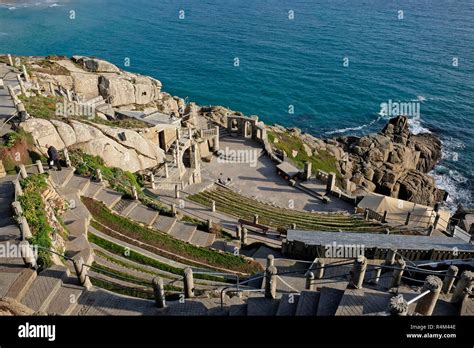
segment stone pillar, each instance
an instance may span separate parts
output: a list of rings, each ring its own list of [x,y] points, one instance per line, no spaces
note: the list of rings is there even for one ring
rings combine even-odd
[[[242,231],[242,227],[240,225],[236,225],[235,230],[236,228],[236,238],[240,240],[241,239]]]
[[[97,181],[102,182],[103,180],[103,178],[102,173],[100,169],[96,169],[96,171]]]
[[[358,256],[354,263],[352,273],[352,286],[357,289],[363,288],[362,287],[363,283],[367,266],[367,260],[365,256],[361,255],[359,256]]]
[[[390,286],[390,288],[394,287],[398,287],[400,285],[402,276],[405,268],[406,267],[406,263],[404,260],[400,259],[399,259],[395,265],[395,266],[399,268],[393,271],[393,277]]]
[[[397,251],[396,249],[389,249],[387,252],[385,259],[384,265],[391,266],[395,264],[395,259]]]
[[[336,181],[336,174],[332,172],[328,174],[328,179],[326,187],[326,191],[329,192],[333,191],[335,187]]]
[[[0,78],[0,89],[5,89],[5,86],[3,78]]]
[[[215,200],[212,200],[211,203],[211,211],[214,212],[216,211],[216,204]]]
[[[210,217],[207,221],[208,232],[209,231],[211,231],[213,222],[211,218]]]
[[[180,128],[176,128],[176,134],[177,144],[179,147],[179,140],[181,139],[181,135]]]
[[[41,161],[42,160],[37,160],[35,163],[37,167],[38,171],[39,175],[40,174],[44,173],[44,170],[43,165]]]
[[[12,183],[14,183],[14,187],[16,195],[19,196],[17,195],[22,195],[23,193],[21,186],[18,180],[16,180]]]
[[[8,62],[9,66],[14,67],[14,66],[11,54],[8,54],[7,56],[8,58]]]
[[[271,266],[266,269],[265,274],[265,298],[274,299],[276,298],[277,278],[277,269],[275,266]]]
[[[165,178],[168,178],[169,176],[168,162],[167,164],[166,162],[164,166],[165,172]]]
[[[178,199],[180,198],[179,187],[178,185],[175,185],[175,198]]]
[[[307,160],[304,164],[304,180],[309,180],[311,178],[312,172],[312,162],[308,161]]]
[[[241,242],[243,245],[247,245],[248,232],[246,227],[242,227],[242,231]]]
[[[214,141],[214,152],[216,152],[220,150],[220,140],[219,135],[220,131],[219,130],[219,126],[215,126],[216,131],[216,135]]]
[[[306,275],[306,280],[305,289],[308,290],[313,291],[315,287],[314,281],[315,277],[314,273],[312,272],[308,272]]]
[[[402,297],[404,296],[400,294],[393,297],[389,300],[388,310],[391,316],[406,316],[408,313],[408,306],[409,308],[407,301]]]
[[[49,82],[49,86],[50,92],[52,96],[56,96],[55,87],[54,89],[54,84],[51,82]]]
[[[72,259],[75,270],[77,276],[80,284],[86,288],[90,288],[92,284],[91,285],[90,280],[87,274],[87,268],[84,263],[82,256],[79,256]]]
[[[166,306],[165,293],[164,287],[163,280],[161,277],[154,277],[152,281],[153,288],[155,300],[155,303],[158,308],[165,308]]]
[[[20,251],[21,256],[26,266],[32,268],[36,268],[37,266],[37,261],[35,253],[32,247],[29,243],[28,241],[24,240],[19,243]]]
[[[441,279],[437,277],[429,274],[426,278],[425,282],[421,291],[422,293],[428,290],[430,291],[429,293],[418,300],[416,305],[415,312],[420,314],[429,316],[432,315],[434,309],[443,285]]]
[[[26,170],[25,165],[21,164],[20,163],[19,167],[21,178],[24,179],[28,177],[27,171]]]
[[[462,272],[461,277],[458,281],[451,299],[451,302],[454,303],[462,302],[467,295],[469,290],[471,290],[473,285],[474,272],[469,271],[466,271]]]
[[[193,272],[191,268],[188,267],[184,269],[184,286],[185,298],[190,298],[194,297],[194,285]]]
[[[68,88],[66,91],[67,95],[67,99],[70,103],[71,102],[73,101],[72,96],[72,94],[70,90]]]
[[[26,96],[27,92],[26,88],[25,88],[23,80],[21,78],[20,74],[17,74],[17,80],[20,86],[21,93]]]
[[[27,240],[31,238],[32,236],[32,234],[28,223],[26,218],[23,216],[21,216],[18,221],[19,221],[19,225],[20,227],[22,240]]]
[[[177,212],[177,209],[176,204],[173,203],[171,206],[172,210],[172,215],[175,216],[176,216]]]
[[[446,294],[450,293],[452,287],[459,270],[457,266],[453,265],[450,265],[444,278],[442,292]]]
[[[155,177],[154,173],[151,173],[150,176],[151,187],[153,190],[156,189]]]
[[[381,273],[382,275],[382,268],[378,267],[372,270],[372,273],[370,277],[370,284],[378,285],[380,278]]]
[[[268,254],[267,257],[266,268],[269,268],[270,266],[274,266],[274,255],[270,254]]]
[[[18,201],[15,201],[11,203],[12,209],[14,213],[14,216],[18,217],[22,216],[23,212],[21,205]]]
[[[297,227],[296,223],[292,223],[291,225],[291,229],[295,230]]]
[[[258,214],[254,214],[254,216],[253,223],[255,224],[259,224],[259,216]]]
[[[64,148],[63,152],[66,164],[67,167],[71,167],[72,164],[70,158],[69,153],[67,148]]]
[[[28,83],[30,82],[30,78],[29,76],[26,68],[25,65],[22,65],[22,71],[26,82]]]
[[[325,263],[323,262],[318,258],[316,262],[316,270],[314,270],[315,278],[317,279],[321,279],[324,277],[325,267],[324,269]]]
[[[133,185],[131,187],[132,195],[132,199],[136,201],[139,199],[138,194],[137,188]]]
[[[433,225],[433,229],[436,229],[438,225],[440,217],[440,214],[437,213],[435,217],[435,219]]]

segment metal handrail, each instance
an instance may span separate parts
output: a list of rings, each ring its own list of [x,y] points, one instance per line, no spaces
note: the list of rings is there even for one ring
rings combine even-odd
[[[420,294],[409,301],[407,301],[408,306],[409,305],[413,303],[430,293],[430,290],[426,290],[426,291]]]

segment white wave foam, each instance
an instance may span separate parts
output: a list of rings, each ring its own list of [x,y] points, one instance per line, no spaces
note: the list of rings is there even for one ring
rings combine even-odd
[[[446,203],[447,208],[454,213],[460,203],[464,206],[470,206],[472,203],[472,199],[470,190],[462,187],[462,185],[468,182],[468,179],[456,170],[452,170],[445,167],[441,165],[437,165],[433,171],[429,173],[435,180],[437,187],[444,190],[449,193]]]
[[[338,129],[332,131],[328,131],[323,134],[328,135],[344,133],[351,131],[357,131],[371,126],[384,117],[380,116],[378,118],[366,124],[361,125],[361,126]]]
[[[411,133],[415,135],[419,134],[423,134],[430,133],[432,132],[428,129],[422,126],[422,122],[421,117],[417,116],[418,117],[413,117],[408,119],[409,128]]]

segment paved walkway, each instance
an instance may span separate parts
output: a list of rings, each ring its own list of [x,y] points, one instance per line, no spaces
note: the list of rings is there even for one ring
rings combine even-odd
[[[2,136],[8,132],[11,129],[9,125],[2,126],[16,111],[13,101],[9,93],[7,86],[11,86],[14,87],[18,86],[18,82],[16,78],[16,72],[10,67],[4,64],[0,64],[0,79],[4,79],[4,88],[0,90],[0,136]]]

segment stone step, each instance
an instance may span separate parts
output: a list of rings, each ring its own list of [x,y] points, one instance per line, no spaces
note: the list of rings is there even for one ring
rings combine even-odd
[[[141,204],[138,204],[129,212],[128,217],[133,220],[142,223],[147,226],[148,226],[152,225],[154,221],[158,218],[159,214],[157,211],[146,206]]]
[[[103,183],[99,182],[90,182],[89,186],[88,187],[84,193],[84,196],[91,198],[95,198],[95,197],[104,187]]]
[[[342,297],[344,294],[344,290],[334,288],[326,287],[322,287],[320,291],[320,297],[316,315],[321,316],[334,316],[336,312]]]
[[[320,293],[313,291],[301,291],[300,296],[295,314],[295,316],[313,316],[317,314],[317,310],[319,302]]]
[[[61,187],[66,187],[71,190],[77,190],[77,191],[81,196],[85,193],[91,182],[89,178],[83,177],[77,175],[73,175],[67,184]]]
[[[74,310],[78,303],[80,297],[84,290],[84,288],[78,285],[70,284],[63,284],[56,293],[56,294],[52,299],[45,311],[49,314],[69,315]]]
[[[21,269],[1,269],[0,272],[1,272],[0,281],[0,298],[6,296],[6,295],[13,284],[14,284],[21,273]]]
[[[269,299],[261,297],[254,297],[248,299],[247,304],[247,316],[274,316],[277,312],[279,306],[280,300],[276,299]]]
[[[214,234],[202,231],[196,229],[192,237],[189,242],[192,244],[202,247],[206,247],[210,245],[212,245],[212,243],[209,244],[210,238],[213,235],[215,239],[215,235]]]
[[[177,221],[177,217],[170,217],[162,215],[160,215],[155,221],[153,225],[154,228],[160,231],[167,233],[169,233],[174,226]]]
[[[129,213],[138,203],[135,201],[127,199],[121,199],[113,208],[114,211],[121,215],[126,216],[129,214]]]
[[[116,204],[122,199],[123,194],[109,189],[108,188],[104,188],[98,192],[95,196],[94,199],[95,199],[102,202],[109,208],[113,207]]]
[[[367,314],[383,312],[387,310],[389,299],[393,296],[389,293],[368,289],[346,289],[335,314],[337,316],[358,316]]]
[[[50,177],[54,184],[59,187],[66,187],[69,181],[74,175],[74,169],[70,168],[63,168],[61,171],[53,170],[48,171]]]
[[[33,269],[25,268],[20,273],[8,290],[5,295],[6,297],[10,297],[18,300],[22,298],[26,293],[29,288],[37,276],[37,272]],[[2,272],[2,278],[6,275]]]
[[[36,311],[44,311],[50,303],[50,302],[62,284],[62,282],[68,275],[67,267],[55,265],[41,272],[36,278],[22,300],[21,303]]]
[[[300,296],[299,294],[283,294],[280,300],[280,302],[276,315],[279,316],[294,316],[296,312]]]
[[[247,304],[235,304],[228,307],[229,309],[229,316],[246,316],[247,314]]]
[[[197,229],[195,225],[179,222],[177,222],[171,230],[169,234],[175,238],[187,242],[191,239],[194,233]]]

